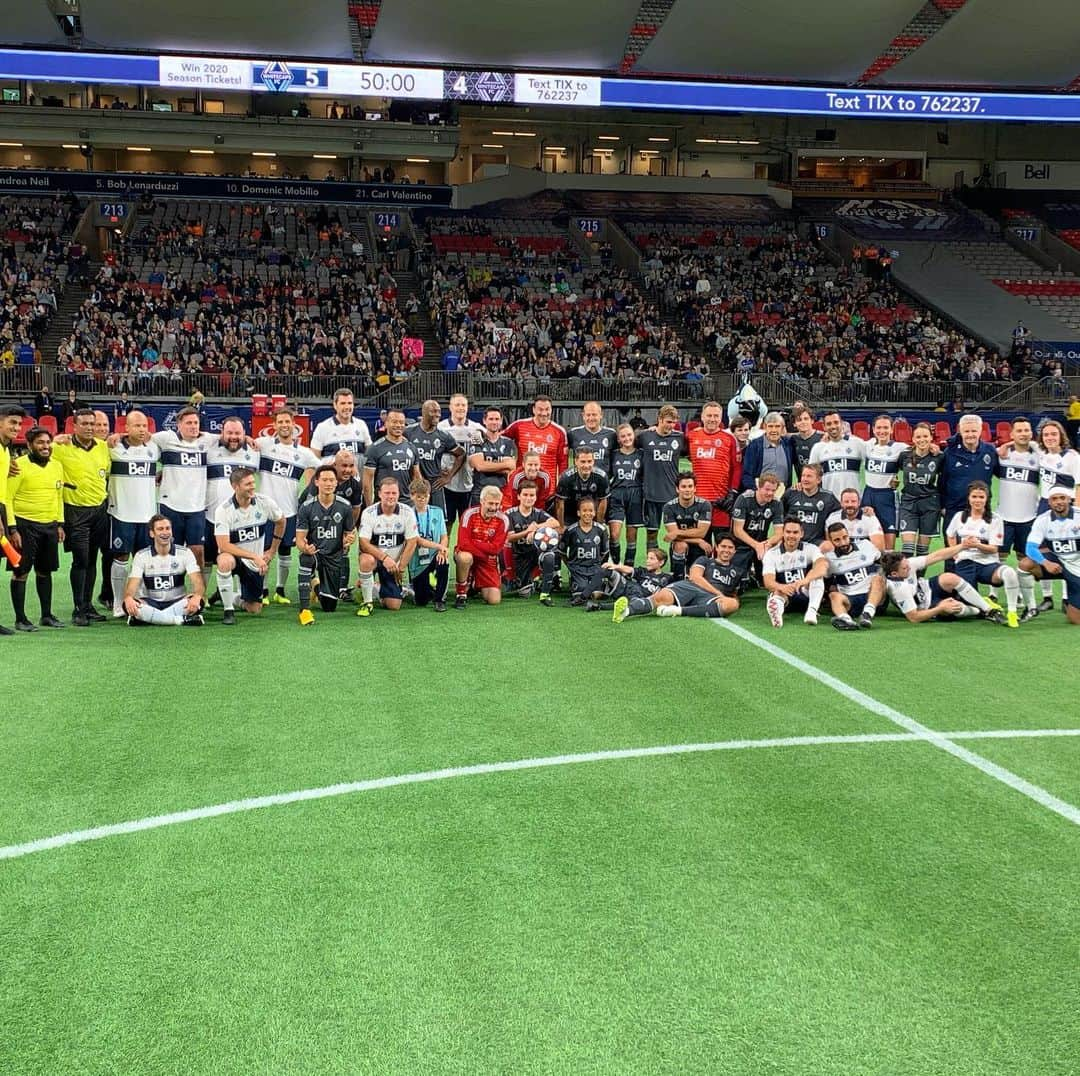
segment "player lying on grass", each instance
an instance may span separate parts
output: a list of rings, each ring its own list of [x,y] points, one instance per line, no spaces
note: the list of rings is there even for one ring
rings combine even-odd
[[[885,578],[888,597],[910,623],[922,623],[939,618],[960,619],[981,616],[997,624],[1007,623],[997,602],[983,598],[974,587],[955,572],[945,572],[928,579],[921,574],[931,565],[952,559],[964,548],[959,544],[944,547],[928,554],[913,556],[901,551],[887,551],[882,558],[882,568]],[[1018,623],[1014,612],[1008,623],[1010,627],[1016,627]]]
[[[657,548],[648,550],[644,566],[634,567],[611,560],[602,565],[604,572],[604,590],[602,600],[591,600],[586,603],[586,612],[614,608],[614,601],[621,597],[648,597],[675,581],[672,573],[662,571],[667,559],[665,551]]]

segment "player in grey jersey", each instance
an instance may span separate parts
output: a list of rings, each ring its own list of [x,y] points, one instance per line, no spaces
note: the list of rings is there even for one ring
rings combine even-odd
[[[313,480],[317,491],[317,498],[305,502],[298,511],[296,529],[296,545],[300,552],[298,586],[300,606],[298,621],[303,627],[315,622],[310,607],[312,576],[317,573],[319,586],[318,597],[323,612],[332,612],[336,609],[347,580],[348,570],[347,551],[354,542],[356,534],[352,509],[347,501],[336,495],[338,479],[334,466],[326,464],[317,469]]]

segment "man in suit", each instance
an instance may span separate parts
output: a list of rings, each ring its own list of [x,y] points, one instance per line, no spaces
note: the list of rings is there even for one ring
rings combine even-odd
[[[791,485],[794,461],[794,448],[791,437],[786,435],[783,417],[780,413],[774,411],[766,414],[763,424],[763,436],[750,440],[744,455],[740,487],[742,491],[755,489],[757,480],[762,474],[771,473],[779,478],[784,489]]]

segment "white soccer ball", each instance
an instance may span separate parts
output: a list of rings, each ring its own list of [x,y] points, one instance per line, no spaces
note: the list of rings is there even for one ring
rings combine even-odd
[[[548,525],[541,525],[534,533],[532,539],[533,543],[541,553],[546,553],[557,548],[560,538],[560,533],[555,527]]]

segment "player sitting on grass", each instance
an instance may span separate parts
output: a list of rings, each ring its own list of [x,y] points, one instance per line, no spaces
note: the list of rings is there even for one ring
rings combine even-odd
[[[655,547],[647,552],[644,566],[636,567],[610,560],[603,565],[605,582],[604,593],[605,600],[591,600],[586,603],[586,611],[596,611],[602,609],[613,609],[615,600],[621,597],[648,597],[673,582],[675,577],[670,573],[662,571],[667,559],[665,551]]]
[[[867,539],[853,542],[844,522],[834,521],[827,527],[827,537],[830,548],[826,555],[829,566],[830,604],[834,615],[831,622],[834,628],[845,631],[871,628],[876,611],[886,596],[885,581],[878,568],[881,551]]]
[[[312,578],[317,574],[319,603],[324,612],[335,611],[348,576],[348,551],[356,537],[352,506],[337,494],[338,477],[332,464],[318,466],[313,480],[317,493],[316,498],[303,503],[297,512],[295,542],[299,552],[298,595],[300,604],[299,623],[305,627],[315,622],[310,609]]]
[[[910,623],[920,623],[943,617],[960,619],[982,615],[996,624],[1007,623],[997,603],[982,597],[974,586],[953,572],[944,572],[927,580],[922,574],[928,566],[954,558],[963,547],[958,543],[924,555],[912,556],[902,551],[889,551],[883,554],[881,562],[889,598]],[[1018,625],[1013,621],[1009,621],[1010,628]]]
[[[615,602],[612,620],[620,624],[629,616],[642,616],[654,612],[659,616],[680,616],[718,618],[730,616],[739,608],[737,593],[744,576],[743,569],[735,562],[736,545],[730,537],[724,536],[716,544],[714,557],[699,560],[691,567],[685,580],[675,581],[649,596],[621,597]]]
[[[819,608],[824,595],[824,579],[828,570],[828,560],[817,545],[803,541],[804,525],[797,519],[789,516],[782,525],[781,543],[767,550],[762,566],[764,588],[769,592],[766,607],[772,626],[782,628],[784,612],[787,608],[804,613],[804,622],[816,626]]]
[[[560,542],[560,550],[570,574],[571,596],[570,605],[581,606],[602,596],[604,583],[603,565],[609,558],[609,542],[606,528],[596,521],[597,502],[590,496],[582,496],[577,503],[578,521],[567,528]]]
[[[195,558],[188,548],[174,545],[171,520],[161,514],[152,516],[149,526],[152,545],[134,554],[130,574],[126,584],[123,605],[130,626],[142,625],[203,626],[202,610],[204,587],[203,577]],[[190,583],[191,593],[186,592],[185,580]]]
[[[532,540],[538,528],[545,525],[560,530],[558,522],[545,511],[537,507],[538,484],[529,478],[519,485],[517,506],[507,513],[509,530],[506,541],[512,560],[512,589],[521,597],[529,597],[533,590],[533,580],[540,575],[540,602],[549,606],[554,577],[559,568],[558,552],[555,547],[542,552]]]

